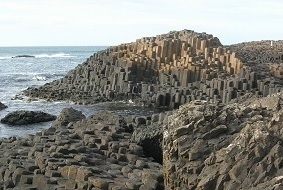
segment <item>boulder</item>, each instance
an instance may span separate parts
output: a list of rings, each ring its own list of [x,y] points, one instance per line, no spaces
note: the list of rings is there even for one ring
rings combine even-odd
[[[7,108],[7,106],[0,102],[0,110],[4,110],[3,109]]]
[[[86,118],[84,114],[81,113],[83,112],[73,109],[75,108],[69,107],[71,108],[64,108],[61,112],[59,116],[57,118],[52,125],[52,127],[65,126],[66,126],[71,122],[75,122],[83,119]]]
[[[22,125],[38,123],[43,122],[51,121],[56,119],[56,116],[40,111],[34,111],[18,110],[20,111],[15,111],[10,113],[3,118],[1,119],[1,123],[12,125]]]

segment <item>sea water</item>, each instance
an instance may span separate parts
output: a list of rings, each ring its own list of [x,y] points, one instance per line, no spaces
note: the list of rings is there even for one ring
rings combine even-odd
[[[83,112],[87,116],[95,113],[100,110],[109,110],[121,115],[143,115],[152,113],[151,110],[138,106],[128,102],[116,102],[100,103],[93,105],[77,105],[66,102],[48,102],[44,100],[35,101],[31,101],[27,98],[17,99],[14,97],[19,94],[25,89],[29,87],[37,87],[62,77],[71,69],[75,68],[79,64],[83,63],[86,59],[98,51],[108,47],[93,46],[91,47],[0,47],[0,101],[9,107],[0,112],[0,119],[9,113],[16,110],[20,110],[43,111],[52,114],[58,115],[63,108],[68,107],[72,107]],[[0,138],[15,136],[22,136],[26,134],[33,134],[45,128],[49,128],[52,122],[47,122],[38,124],[19,126],[11,126],[0,123]],[[28,55],[34,57],[15,57],[20,55]]]

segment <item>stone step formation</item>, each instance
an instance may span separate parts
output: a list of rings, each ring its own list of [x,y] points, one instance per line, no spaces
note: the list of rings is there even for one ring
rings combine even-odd
[[[262,75],[258,68],[250,66],[239,52],[239,48],[234,52],[228,47],[222,45],[217,37],[204,33],[199,33],[189,30],[184,30],[180,31],[174,31],[154,37],[147,37],[139,39],[134,42],[111,47],[105,50],[96,53],[74,69],[69,72],[65,77],[47,84],[38,88],[30,88],[24,91],[24,95],[51,100],[66,100],[75,102],[81,104],[92,104],[97,102],[115,100],[134,100],[139,103],[147,105],[172,109],[177,108],[181,105],[196,100],[203,100],[214,103],[219,102],[226,104],[231,101],[235,101],[248,93],[257,96],[265,96],[282,91],[282,86],[280,81],[273,77],[276,74],[270,70],[278,70],[278,67],[271,66],[264,69],[268,75]]]
[[[69,189],[86,190],[90,189],[97,190],[116,190],[121,189],[144,190],[153,189],[160,190],[164,189],[163,184],[163,176],[161,170],[162,166],[151,159],[144,156],[142,147],[134,143],[130,142],[131,133],[127,132],[122,118],[112,113],[103,111],[91,116],[87,118],[80,112],[71,108],[65,108],[58,117],[51,127],[34,135],[28,135],[22,138],[13,137],[0,140],[0,154],[3,155],[0,159],[0,189],[39,190],[58,190]]]

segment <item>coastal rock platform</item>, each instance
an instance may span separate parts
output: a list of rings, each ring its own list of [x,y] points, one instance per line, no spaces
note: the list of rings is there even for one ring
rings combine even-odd
[[[144,37],[133,42],[110,47],[93,55],[62,78],[36,88],[28,88],[22,93],[32,98],[40,98],[48,100],[70,101],[80,104],[92,104],[103,101],[128,100],[144,105],[159,108],[165,112],[148,116],[130,116],[125,119],[107,112],[101,112],[87,118],[76,110],[65,109],[50,128],[33,136],[6,139],[1,142],[3,158],[0,170],[0,180],[5,188],[24,187],[37,189],[43,187],[47,189],[98,189],[106,190],[129,189],[143,190],[152,189],[181,190],[185,189],[196,190],[262,190],[283,190],[283,122],[283,82],[282,77],[283,69],[283,41],[272,41],[250,42],[227,46],[223,46],[218,38],[210,34],[195,32],[191,30],[174,31],[154,37]]]
[[[108,112],[101,112],[88,118],[82,117],[81,121],[76,118],[69,117],[68,122],[61,125],[57,120],[56,125],[34,135],[28,135],[23,138],[18,138],[12,137],[8,139],[4,139],[0,141],[0,154],[3,155],[0,159],[0,189],[19,189],[23,190],[28,189],[48,190],[75,189],[81,190],[85,189],[106,190],[131,189],[133,190],[164,189],[161,165],[144,156],[142,147],[129,141],[131,134],[126,132],[120,117]],[[75,111],[65,109],[58,118],[65,118],[72,115]]]
[[[246,189],[251,190],[282,190],[283,154],[283,135],[282,131],[283,111],[283,94],[279,93],[265,98],[251,98],[240,103],[217,104],[199,100],[186,104],[173,111],[155,114],[150,117],[136,116],[125,118],[106,111],[102,111],[86,118],[82,113],[72,108],[64,109],[50,128],[36,134],[20,138],[11,137],[0,141],[0,154],[4,155],[0,160],[0,188],[5,189],[33,189],[37,190],[85,189],[106,190],[129,189],[144,190],[151,189],[155,190],[174,189],[211,190],[209,189],[226,190]],[[129,125],[133,125],[133,132],[129,132]]]

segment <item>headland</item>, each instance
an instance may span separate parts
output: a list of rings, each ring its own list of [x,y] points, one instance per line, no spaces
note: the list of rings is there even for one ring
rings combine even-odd
[[[218,38],[210,34],[195,32],[191,30],[174,31],[154,37],[144,37],[134,42],[111,47],[96,53],[81,64],[67,73],[65,77],[46,84],[38,88],[29,88],[23,92],[26,96],[54,101],[72,101],[79,104],[94,104],[98,102],[123,100],[162,109],[161,113],[150,116],[131,116],[122,118],[109,112],[101,112],[87,118],[79,112],[72,109],[64,109],[50,128],[39,133],[22,138],[10,138],[1,141],[1,151],[5,158],[1,158],[0,179],[4,189],[86,189],[107,190],[128,189],[139,190],[154,189],[158,190],[167,189],[217,190],[236,189],[251,189],[256,190],[265,189],[282,190],[283,155],[282,110],[282,81],[283,41],[270,41],[248,42],[227,46],[223,46]]]

